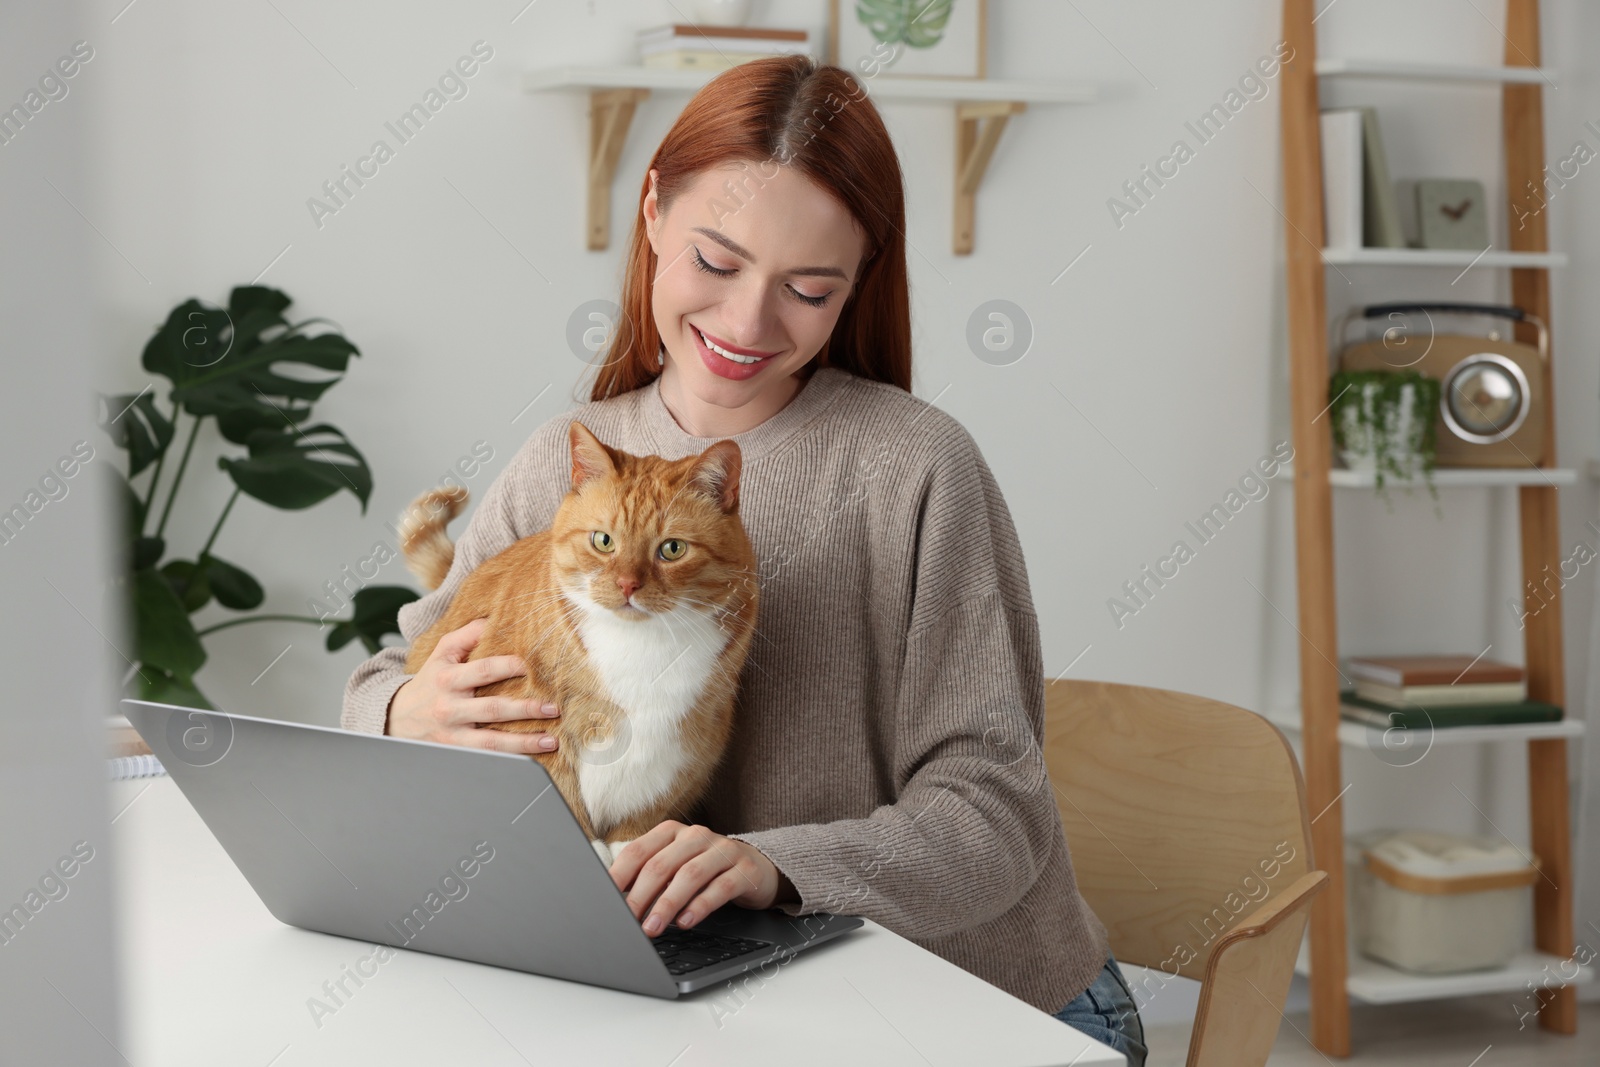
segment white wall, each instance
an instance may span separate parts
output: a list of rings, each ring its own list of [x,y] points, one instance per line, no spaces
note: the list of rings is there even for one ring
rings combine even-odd
[[[143,387],[136,354],[170,307],[192,294],[214,302],[256,276],[296,297],[298,314],[333,317],[364,353],[317,413],[346,431],[375,468],[376,489],[365,517],[347,494],[298,514],[240,501],[215,549],[265,580],[269,610],[293,612],[388,534],[385,522],[482,439],[496,458],[469,483],[479,494],[536,424],[564,409],[584,368],[563,342],[568,314],[586,301],[616,296],[617,265],[638,176],[685,97],[660,94],[641,107],[618,170],[612,249],[586,252],[581,235],[587,118],[581,97],[520,93],[518,71],[552,64],[626,62],[636,28],[686,18],[684,2],[470,3],[216,5],[169,0],[137,5],[91,35],[99,54],[68,104],[94,112],[102,150],[96,164],[60,178],[105,237],[93,247],[112,298],[94,309],[121,356],[117,389]],[[992,2],[990,68],[993,77],[1090,79],[1104,90],[1095,106],[1032,106],[1005,135],[979,198],[976,255],[950,255],[952,116],[944,106],[882,104],[907,175],[918,394],[941,404],[975,433],[1005,492],[1024,540],[1050,671],[1199,692],[1254,708],[1292,704],[1297,686],[1291,488],[1280,480],[1119,630],[1106,603],[1288,433],[1276,78],[1135,215],[1114,223],[1107,201],[1158,157],[1280,41],[1279,6],[1267,0],[1180,2]],[[1337,527],[1341,652],[1480,650],[1519,659],[1521,645],[1505,601],[1518,587],[1511,500],[1470,489],[1445,494],[1441,523],[1425,497],[1394,506],[1341,493]],[[1438,752],[1402,771],[1348,753],[1346,812],[1352,830],[1404,817],[1459,830],[1490,830],[1452,787],[1457,784],[1515,839],[1526,841],[1523,760],[1511,750]],[[330,656],[310,627],[287,623],[237,627],[215,637],[200,684],[231,710],[333,723],[345,678],[365,653],[353,646]],[[1380,106],[1394,176],[1481,176],[1500,204],[1498,98],[1494,90],[1377,86],[1338,86],[1326,101]],[[1573,258],[1554,288],[1560,459],[1570,466],[1596,454],[1596,214],[1600,209],[1599,164],[1550,204],[1552,240]],[[1500,5],[1432,1],[1335,0],[1319,21],[1323,53],[1498,63]],[[316,226],[305,203],[479,38],[495,49],[465,98],[449,105],[336,215]],[[1552,160],[1600,116],[1592,48],[1600,18],[1580,0],[1546,2],[1545,50],[1563,79],[1545,98]],[[1504,272],[1346,270],[1328,273],[1331,307],[1395,296],[1504,300]],[[1021,304],[1037,330],[1033,351],[1009,368],[980,363],[964,345],[966,316],[992,297]],[[208,433],[170,521],[178,545],[196,549],[228,495]],[[1567,591],[1569,713],[1589,707],[1594,567]],[[773,0],[756,6],[766,24],[824,26],[821,0]],[[1597,509],[1587,481],[1562,495],[1563,550]],[[1578,918],[1600,919],[1594,856]],[[376,581],[409,581],[396,561]]]
[[[86,133],[85,93],[56,77],[48,91],[67,95],[40,108],[23,135],[0,145],[0,319],[4,332],[4,384],[0,397],[0,507],[8,523],[0,538],[0,670],[6,682],[0,710],[0,918],[0,1058],[6,1062],[105,1065],[122,1062],[122,1011],[116,980],[120,953],[114,931],[115,867],[103,756],[105,720],[130,644],[106,591],[111,575],[109,517],[100,479],[113,459],[94,424],[90,389],[109,375],[108,338],[94,315],[105,298],[89,275],[100,241],[51,182],[81,206],[79,178],[95,168]],[[0,101],[20,100],[90,29],[90,20],[68,5],[18,5],[0,9]]]

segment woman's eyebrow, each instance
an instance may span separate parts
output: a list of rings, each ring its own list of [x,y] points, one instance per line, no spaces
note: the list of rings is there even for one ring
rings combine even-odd
[[[717,231],[707,227],[693,227],[693,231],[703,234],[720,244],[729,251],[752,263],[757,262],[751,253],[736,242]],[[798,267],[786,273],[794,275],[829,277],[835,277],[843,281],[849,282],[847,275],[839,268],[826,266]]]

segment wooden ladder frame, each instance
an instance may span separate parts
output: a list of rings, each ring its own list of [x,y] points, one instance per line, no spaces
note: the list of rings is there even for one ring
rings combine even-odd
[[[1319,104],[1313,0],[1283,0],[1283,28],[1294,58],[1283,66],[1281,108],[1290,371],[1290,413],[1292,421],[1303,759],[1309,809],[1320,813],[1312,828],[1313,851],[1330,877],[1327,889],[1313,904],[1311,923],[1311,1041],[1328,1056],[1350,1054],[1346,909],[1339,727],[1340,719],[1330,473],[1333,446],[1327,424],[1318,421],[1327,404],[1328,350]],[[1535,942],[1539,950],[1569,959],[1574,950],[1574,897],[1565,739],[1527,741],[1532,845],[1544,874],[1534,891]],[[1507,200],[1530,183],[1541,189],[1545,164],[1541,84],[1505,84],[1501,93]],[[1565,706],[1562,615],[1559,591],[1545,608],[1525,619],[1524,639],[1529,698]],[[1518,488],[1522,573],[1534,583],[1545,567],[1560,568],[1557,488],[1551,485],[1526,485]],[[1538,0],[1507,0],[1505,66],[1537,67],[1541,62]],[[1511,276],[1512,302],[1548,324],[1551,320],[1548,271],[1543,268],[1517,268]],[[1566,1034],[1577,1032],[1577,1000],[1573,985],[1542,991],[1538,1021],[1545,1029]],[[1538,212],[1510,236],[1514,252],[1548,252],[1546,214]],[[1555,466],[1554,393],[1548,361],[1544,393],[1552,405],[1545,429],[1543,466]]]

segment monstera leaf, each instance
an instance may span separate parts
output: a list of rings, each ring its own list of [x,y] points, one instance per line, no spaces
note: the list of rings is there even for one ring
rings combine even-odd
[[[940,43],[955,0],[856,0],[855,10],[858,21],[870,31],[876,40],[889,44],[904,43],[913,48],[928,48]]]
[[[137,699],[183,707],[216,710],[211,702],[205,698],[190,679],[183,679],[147,665],[142,665],[138,675]]]
[[[129,452],[129,478],[136,476],[161,455],[172,441],[174,430],[172,422],[155,407],[155,397],[147,390],[138,394],[107,396],[100,394],[105,410],[104,417],[96,424],[106,432],[116,446]]]
[[[310,507],[342,489],[349,489],[361,502],[363,515],[372,489],[372,476],[364,458],[338,429],[328,424],[320,424],[288,433],[270,429],[256,429],[247,438],[250,455],[245,459],[219,458],[218,463],[244,492],[275,507],[294,510]]]
[[[147,567],[134,572],[132,577],[135,623],[136,657],[140,663],[153,666],[186,681],[205,663],[206,652],[189,617],[189,612],[164,573]]]
[[[319,319],[291,325],[281,314],[291,301],[283,292],[264,287],[246,286],[233,289],[227,310],[207,308],[192,298],[175,308],[144,349],[143,366],[147,371],[165,376],[175,383],[171,398],[192,416],[216,415],[220,433],[233,443],[246,444],[255,430],[292,428],[310,416],[310,404],[342,378],[350,357],[360,352],[339,333],[304,334],[303,329]],[[292,376],[275,369],[280,364],[286,368],[297,365],[310,376]]]
[[[264,590],[254,577],[243,569],[203,552],[197,564],[205,577],[207,588],[222,606],[237,610],[253,610],[261,605],[265,596]]]
[[[353,597],[353,620],[338,622],[327,637],[326,646],[329,651],[335,651],[353,639],[360,638],[369,654],[376,654],[381,648],[380,639],[385,633],[400,633],[397,614],[400,607],[419,598],[413,590],[396,586],[368,586],[357,591]]]

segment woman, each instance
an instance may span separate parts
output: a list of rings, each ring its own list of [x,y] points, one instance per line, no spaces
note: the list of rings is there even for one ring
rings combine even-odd
[[[444,584],[399,612],[408,644],[442,616],[461,580],[484,559],[548,525],[571,480],[566,427],[576,417],[614,448],[680,459],[727,437],[742,447],[741,516],[760,562],[759,632],[741,679],[735,732],[717,780],[689,824],[666,821],[623,848],[610,871],[648,934],[693,923],[725,903],[801,915],[821,910],[864,915],[1144,1063],[1143,1029],[1100,924],[1079,894],[1042,755],[1043,689],[1038,629],[1019,543],[999,489],[972,438],[952,417],[913,396],[902,180],[894,149],[874,107],[847,72],[793,56],[738,65],[693,97],[661,144],[646,175],[627,260],[622,320],[586,403],[535,430],[473,511]],[[476,688],[523,672],[518,657],[487,657],[462,668],[481,631],[481,619],[446,636],[415,677],[403,673],[404,647],[387,648],[357,668],[344,693],[344,727],[523,753],[545,736],[477,729],[479,722],[557,713],[553,707],[473,696]]]

